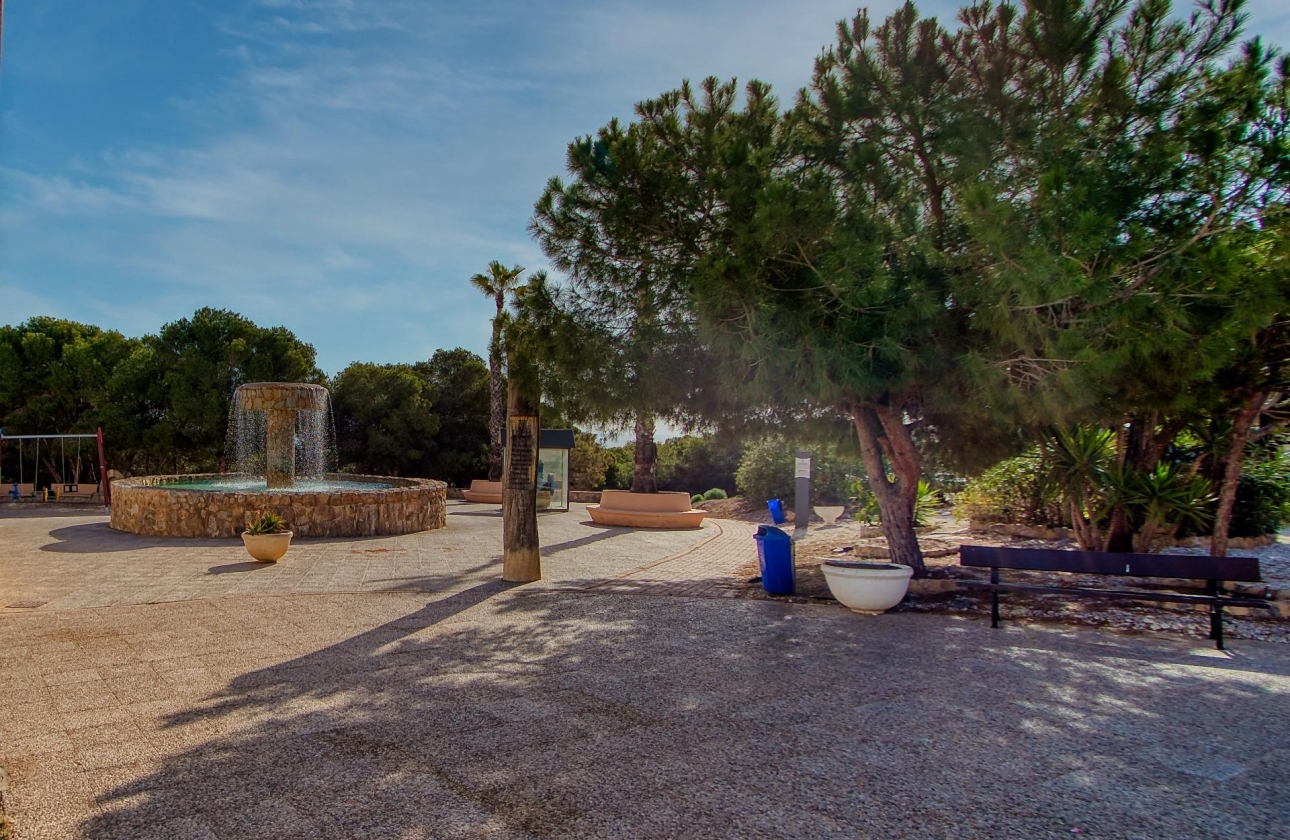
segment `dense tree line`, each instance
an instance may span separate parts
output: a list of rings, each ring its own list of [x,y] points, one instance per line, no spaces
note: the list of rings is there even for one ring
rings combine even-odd
[[[19,325],[0,326],[0,428],[11,434],[90,433],[102,426],[107,440],[109,466],[128,474],[220,471],[228,467],[225,447],[232,393],[242,383],[257,381],[295,381],[328,385],[333,393],[340,470],[442,478],[460,484],[487,471],[488,429],[488,369],[481,357],[462,349],[437,351],[430,360],[410,365],[352,364],[331,380],[317,367],[315,349],[284,327],[263,327],[233,312],[205,308],[141,338],[128,338],[117,332],[50,317],[34,317]],[[15,444],[4,448],[1,467],[7,481],[17,477],[19,452]],[[44,475],[60,478],[65,468],[49,447],[41,453]],[[36,450],[29,446],[22,451],[29,460]]]

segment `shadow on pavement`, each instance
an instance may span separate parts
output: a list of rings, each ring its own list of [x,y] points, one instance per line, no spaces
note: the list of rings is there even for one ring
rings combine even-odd
[[[48,532],[57,542],[41,546],[42,551],[60,553],[91,553],[133,551],[156,547],[181,547],[185,548],[224,547],[235,544],[236,538],[219,539],[153,536],[138,535],[111,529],[106,521],[66,526]]]
[[[1075,828],[1087,836],[1185,836],[1262,837],[1284,818],[1290,771],[1290,682],[1271,677],[1288,659],[1276,646],[1259,646],[1240,673],[1215,669],[1177,644],[1157,639],[1015,628],[995,633],[978,620],[908,615],[862,618],[832,610],[759,602],[587,596],[529,592],[491,581],[287,662],[242,674],[220,691],[165,719],[179,748],[98,801],[104,811],[82,826],[89,838],[416,837],[1069,837]]]
[[[246,561],[236,563],[217,565],[208,568],[208,574],[215,575],[246,572],[251,572],[264,569],[271,569],[275,567],[275,563],[265,563],[253,561]]]
[[[553,554],[610,539],[629,533],[628,529],[619,528],[549,545],[543,544],[540,550],[545,554]]]

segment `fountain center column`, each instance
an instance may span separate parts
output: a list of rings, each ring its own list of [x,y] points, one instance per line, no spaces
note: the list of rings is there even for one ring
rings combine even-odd
[[[290,489],[294,487],[297,468],[297,432],[303,455],[300,466],[306,475],[321,478],[319,448],[326,445],[326,434],[318,434],[330,420],[328,392],[322,386],[300,383],[283,383],[266,382],[244,384],[235,391],[230,436],[235,442],[239,466],[253,457],[252,468],[258,475],[261,452],[259,448],[263,444],[263,468],[268,489]],[[252,422],[250,440],[244,440],[241,432],[244,420]],[[259,418],[258,412],[264,412],[264,426],[258,426]]]
[[[295,449],[296,411],[287,409],[269,409],[267,413],[267,435],[265,459],[266,481],[268,489],[281,489],[294,487],[295,471]]]

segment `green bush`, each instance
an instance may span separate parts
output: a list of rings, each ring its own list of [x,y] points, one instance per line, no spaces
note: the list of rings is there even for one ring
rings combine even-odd
[[[1044,482],[1044,467],[1036,449],[1024,455],[1003,461],[968,482],[964,490],[955,497],[955,513],[961,518],[990,522],[1039,525],[1051,527],[1069,524],[1062,512],[1057,488]],[[1275,533],[1290,522],[1290,460],[1278,453],[1272,457],[1246,463],[1238,486],[1229,536],[1246,537]],[[1180,524],[1177,537],[1207,535],[1209,529],[1202,524],[1188,521]],[[1109,473],[1100,479],[1104,493],[1114,490]],[[863,518],[865,496],[856,497],[861,506],[856,518]],[[875,504],[873,520],[877,520]]]
[[[849,485],[849,505],[854,511],[854,518],[863,525],[877,525],[880,521],[880,510],[876,498],[870,490],[865,479],[856,479]]]
[[[768,437],[747,446],[736,470],[736,483],[739,494],[756,503],[763,503],[770,499],[792,500],[795,492],[795,455],[800,448],[812,451],[812,501],[816,504],[842,504],[848,497],[852,478],[864,472],[858,463],[841,455],[832,447],[816,445],[803,446],[777,437]]]
[[[1280,531],[1290,519],[1290,461],[1278,452],[1276,458],[1245,464],[1237,490],[1229,536],[1234,537],[1252,537]]]
[[[723,500],[728,498],[726,491],[720,488],[713,488],[702,494],[703,500]]]
[[[634,458],[635,449],[634,442],[622,445],[605,450],[609,457],[604,480],[604,489],[630,489],[634,473]]]
[[[854,516],[857,521],[866,525],[876,525],[881,523],[881,512],[876,498],[870,490],[866,480],[858,479],[850,484],[850,505],[854,511]],[[914,509],[914,523],[916,527],[925,527],[930,523],[930,519],[942,502],[941,494],[932,488],[931,484],[924,480],[919,480]]]
[[[742,444],[710,436],[687,435],[668,440],[658,445],[657,481],[659,490],[694,492],[703,487],[719,488],[729,495],[736,490],[735,475],[743,449]]]
[[[696,505],[701,502],[706,500],[703,494],[695,494],[691,496],[691,504]]]
[[[965,487],[955,498],[955,514],[961,518],[981,521],[1050,526],[1060,526],[1063,520],[1058,494],[1044,482],[1044,468],[1036,448],[1020,456],[1005,460],[967,482]]]
[[[614,461],[614,455],[601,445],[594,434],[578,431],[575,435],[575,447],[570,451],[569,462],[570,489],[596,491],[605,489],[607,472]]]

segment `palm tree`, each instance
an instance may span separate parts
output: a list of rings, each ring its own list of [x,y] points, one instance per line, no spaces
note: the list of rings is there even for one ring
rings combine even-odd
[[[489,457],[489,481],[497,481],[502,479],[504,452],[502,442],[502,431],[505,419],[506,392],[503,378],[501,337],[506,296],[519,286],[519,278],[525,269],[518,265],[507,268],[497,260],[489,262],[487,273],[474,274],[469,281],[484,294],[493,297],[496,305],[496,314],[492,322],[492,334],[489,351],[490,384]]]

